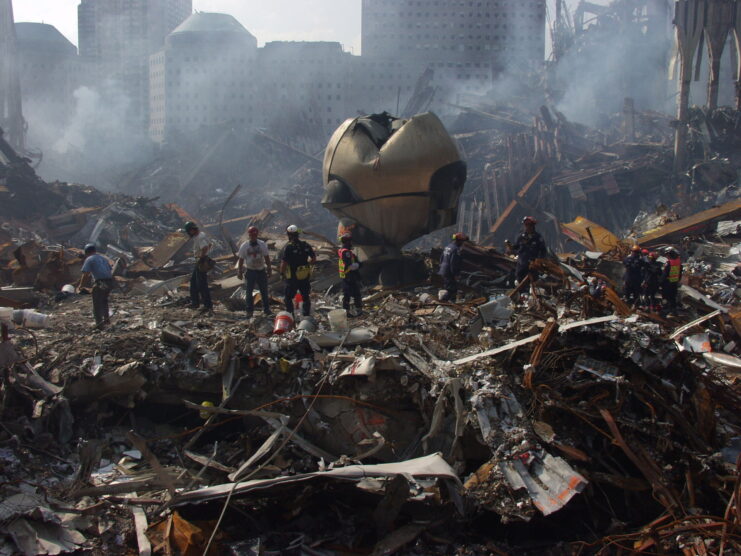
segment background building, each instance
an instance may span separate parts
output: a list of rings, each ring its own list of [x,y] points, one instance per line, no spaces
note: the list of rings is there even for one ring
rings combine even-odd
[[[109,87],[122,91],[129,100],[129,115],[132,125],[144,130],[148,121],[149,95],[149,56],[161,48],[167,35],[192,13],[192,0],[81,0],[78,10],[79,52],[91,85],[102,88]]]
[[[434,70],[434,81],[439,86],[469,92],[484,91],[491,87],[492,81],[507,72],[522,74],[543,64],[545,45],[545,0],[362,0],[362,58],[400,62],[416,62],[418,74],[428,67]]]
[[[163,50],[150,57],[150,137],[158,142],[207,126],[230,124],[245,129],[257,128],[268,131],[271,135],[296,145],[310,147],[311,138],[328,136],[348,115],[360,108],[353,97],[358,88],[354,80],[358,74],[356,64],[359,58],[343,51],[341,45],[335,42],[270,42],[258,50],[256,38],[231,16],[224,14],[199,12],[192,15],[168,36]]]
[[[15,24],[19,75],[20,79],[22,100],[29,123],[29,144],[45,144],[47,139],[63,129],[74,109],[74,91],[79,85],[80,75],[77,48],[53,26],[41,23],[19,22]]]
[[[230,15],[200,12],[193,14],[167,37],[164,49],[150,57],[150,137],[159,142],[174,134],[197,130],[200,126],[236,122],[245,125],[253,125],[256,112],[256,84],[254,80],[257,39]]]
[[[22,107],[19,76],[18,77],[16,42],[13,9],[11,0],[0,0],[0,124],[6,139],[13,147],[22,152],[25,146]]]

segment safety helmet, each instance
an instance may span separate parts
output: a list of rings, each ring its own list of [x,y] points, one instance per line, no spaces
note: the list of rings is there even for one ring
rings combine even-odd
[[[286,232],[289,234],[298,234],[299,232],[299,228],[295,225],[290,225],[286,228]]]
[[[456,232],[458,233],[453,234],[452,239],[458,241],[468,241],[469,238],[466,234],[461,232]]]
[[[259,234],[259,232],[258,228],[254,226],[250,226],[247,230],[248,235],[255,235]]]
[[[652,259],[656,259],[658,256],[659,255],[655,252],[650,252],[648,255],[649,258]]]
[[[352,233],[348,231],[349,232],[344,232],[339,238],[341,242],[351,241],[353,236],[352,237]]]
[[[641,251],[642,255],[649,255],[649,250],[645,248],[644,247]]]
[[[635,244],[631,247],[632,252],[637,252],[641,251],[641,249],[639,245]]]
[[[530,224],[534,225],[538,223],[537,222],[536,219],[531,216],[527,216],[523,218],[522,223],[525,224]]]
[[[187,221],[184,225],[183,229],[185,232],[189,232],[189,231],[194,229],[198,229],[198,227],[196,223],[191,221]]]
[[[85,245],[84,250],[85,253],[92,252],[96,251],[96,245],[93,243],[89,243]]]

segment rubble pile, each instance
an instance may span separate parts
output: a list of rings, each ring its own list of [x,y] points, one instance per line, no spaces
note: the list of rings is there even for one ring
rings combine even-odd
[[[509,106],[500,107],[484,104],[466,110],[454,127],[468,162],[468,180],[459,214],[459,225],[472,237],[483,243],[498,245],[516,234],[520,219],[527,214],[535,216],[558,232],[550,236],[549,244],[553,249],[568,250],[560,235],[560,224],[580,216],[598,222],[620,235],[627,235],[638,212],[650,214],[670,206],[679,218],[721,203],[737,195],[739,124],[738,112],[725,107],[710,111],[693,107],[687,144],[691,159],[687,174],[673,177],[673,130],[671,118],[654,112],[638,112],[626,98],[626,109],[603,129],[597,130],[569,121],[557,111],[544,106],[531,119]]]
[[[602,262],[585,258],[539,261],[537,278],[513,290],[504,289],[513,261],[475,244],[466,248],[464,276],[466,299],[458,304],[438,302],[434,286],[367,291],[365,317],[350,319],[348,331],[332,331],[327,315],[340,301],[315,281],[314,321],[282,335],[273,335],[273,323],[263,318],[248,320],[221,304],[213,316],[194,317],[176,288],[114,294],[112,328],[90,333],[88,296],[41,297],[41,308],[52,316],[48,328],[11,330],[0,351],[2,369],[3,532],[6,551],[30,554],[83,550],[125,553],[136,547],[167,553],[261,553],[332,554],[349,553],[465,554],[624,551],[729,553],[739,549],[739,479],[741,313],[736,307],[736,228],[730,222],[718,227],[725,243],[688,242],[687,284],[682,286],[684,310],[680,319],[632,310],[615,297],[593,298],[584,284]]]
[[[439,279],[364,289],[364,315],[340,322],[329,317],[340,305],[333,219],[320,215],[321,181],[318,165],[306,159],[294,165],[285,196],[257,196],[250,186],[218,191],[192,215],[180,205],[157,205],[157,198],[105,194],[86,187],[40,182],[27,162],[3,147],[0,195],[13,205],[0,233],[0,455],[0,549],[1,553],[322,554],[660,553],[729,554],[741,551],[741,389],[741,233],[741,204],[734,187],[736,121],[716,111],[689,137],[704,149],[680,184],[672,182],[666,121],[645,113],[637,130],[605,133],[574,124],[546,108],[526,127],[519,114],[501,115],[494,108],[476,114],[496,123],[457,135],[470,164],[461,226],[481,240],[464,245],[459,301],[439,301]],[[275,266],[288,223],[301,225],[318,258],[312,277],[312,317],[285,326],[264,317],[244,318],[246,293],[234,267],[235,249],[248,225],[258,226]],[[684,262],[679,313],[630,306],[618,296],[623,257],[631,243],[652,249],[676,245]],[[537,215],[552,247],[569,238],[585,249],[534,260],[526,279],[514,283],[515,259],[490,246],[525,212]],[[66,287],[80,279],[80,246],[92,241],[114,264],[111,327],[91,329],[90,296]],[[192,268],[190,239],[178,229],[189,219],[219,241],[210,282],[216,311],[203,315],[190,310],[185,292]],[[429,236],[418,242],[416,257],[433,274],[440,258],[440,241],[431,249]],[[270,277],[271,305],[282,305],[282,279]],[[672,200],[656,212],[651,203],[658,198]],[[696,199],[691,210],[673,200]]]

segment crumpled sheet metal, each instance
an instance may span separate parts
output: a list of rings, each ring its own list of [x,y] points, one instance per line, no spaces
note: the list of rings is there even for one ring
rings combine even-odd
[[[361,228],[355,238],[355,246],[372,245],[387,245],[399,248],[422,235],[455,223],[459,198],[465,182],[466,168],[456,144],[434,113],[424,113],[407,120],[393,120],[394,131],[380,147],[368,131],[368,125],[383,128],[366,117],[346,120],[335,132],[330,140],[325,154],[323,172],[325,194],[322,205],[340,218],[350,218]]]
[[[591,251],[595,251],[606,253],[617,247],[620,243],[619,238],[607,229],[602,226],[583,217],[579,216],[569,223],[561,223],[562,232],[571,239],[585,247]]]
[[[526,458],[515,458],[510,461],[500,463],[500,468],[511,487],[515,490],[526,489],[535,506],[543,515],[547,516],[561,509],[577,494],[582,492],[588,483],[586,479],[572,468],[564,459],[543,452],[542,454],[529,453]]]
[[[270,490],[273,486],[309,481],[319,478],[358,481],[368,477],[391,477],[397,475],[408,475],[414,477],[422,477],[448,479],[460,484],[459,477],[438,452],[423,457],[395,463],[371,465],[353,465],[332,469],[328,471],[321,471],[290,476],[281,476],[269,479],[248,481],[238,484],[235,488],[234,483],[228,483],[196,490],[180,494],[171,505],[178,506],[224,498],[233,490],[233,495],[239,495]]]

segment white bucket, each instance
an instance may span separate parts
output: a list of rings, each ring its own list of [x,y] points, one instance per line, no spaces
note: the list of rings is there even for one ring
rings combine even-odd
[[[347,313],[345,309],[337,309],[329,312],[328,317],[330,327],[333,332],[344,332],[348,330],[348,324]]]
[[[13,310],[12,308],[4,307],[0,307],[0,322],[3,322],[7,324],[11,322],[13,314]]]
[[[26,310],[24,315],[23,324],[24,328],[46,328],[49,323],[49,317],[48,315],[29,310]]]

